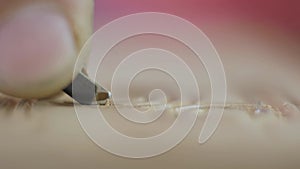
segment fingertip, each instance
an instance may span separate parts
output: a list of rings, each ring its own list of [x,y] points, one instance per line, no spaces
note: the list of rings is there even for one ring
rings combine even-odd
[[[73,72],[73,67],[76,57],[76,47],[72,32],[73,32],[68,21],[62,12],[50,6],[44,5],[32,5],[23,8],[14,13],[15,14],[0,26],[0,81],[4,83],[0,83],[0,92],[18,97],[44,97],[59,91],[69,82]]]

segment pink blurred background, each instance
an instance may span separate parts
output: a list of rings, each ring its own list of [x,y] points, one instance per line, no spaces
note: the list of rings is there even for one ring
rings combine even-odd
[[[262,93],[260,90],[268,88],[273,95],[279,95],[287,89],[296,91],[300,90],[295,80],[300,76],[298,76],[300,60],[299,54],[300,38],[300,5],[300,1],[296,0],[281,0],[277,1],[273,0],[213,0],[95,0],[96,5],[95,20],[95,28],[96,30],[102,26],[120,17],[135,13],[146,12],[161,12],[175,15],[190,21],[204,32],[212,42],[219,54],[224,65],[228,84],[229,101],[234,102],[243,100],[240,97],[246,97],[244,101],[249,102],[248,98],[256,97]],[[167,49],[175,53],[179,53],[184,50],[172,42],[164,43],[163,39],[157,39],[153,37],[148,37],[148,39],[143,41],[137,39],[124,47],[118,52],[113,52],[106,58],[117,60],[125,57],[130,52],[149,47],[158,47],[163,49]],[[195,62],[193,62],[199,84],[204,84],[203,72]],[[104,72],[108,75],[113,69],[111,62],[107,62],[100,72]],[[109,83],[110,75],[106,80],[103,75],[100,76],[105,87],[109,87]],[[209,86],[208,81],[201,89],[202,94],[209,90]],[[192,58],[186,50],[180,57],[189,59]],[[281,83],[278,83],[278,77],[281,77]],[[141,91],[146,90],[142,84]]]
[[[96,6],[95,28],[98,28],[107,23],[119,17],[134,13],[143,12],[161,12],[173,14],[186,19],[190,21],[201,28],[201,24],[213,22],[234,23],[246,22],[249,24],[257,24],[282,30],[284,32],[299,36],[300,24],[300,19],[298,18],[300,15],[300,1],[296,0],[281,0],[277,1],[273,0],[251,0],[253,1],[245,0],[141,0],[95,0]]]

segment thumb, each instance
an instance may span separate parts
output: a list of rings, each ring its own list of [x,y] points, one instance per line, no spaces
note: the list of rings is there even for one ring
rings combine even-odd
[[[68,85],[72,80],[74,65],[77,59],[78,53],[85,42],[92,32],[93,0],[44,0],[42,1],[28,0],[23,1],[14,0],[10,1],[0,1],[0,92],[12,96],[30,99],[33,98],[44,98],[56,94]],[[84,58],[78,58],[83,62]]]

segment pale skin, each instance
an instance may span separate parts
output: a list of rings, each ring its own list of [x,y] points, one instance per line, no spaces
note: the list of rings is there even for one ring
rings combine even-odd
[[[220,25],[208,24],[206,28],[206,33],[213,42],[223,60],[228,82],[228,103],[248,103],[253,104],[257,101],[262,101],[281,110],[280,115],[271,113],[256,117],[251,111],[239,110],[226,110],[222,121],[218,129],[211,139],[205,145],[199,145],[197,141],[201,128],[205,119],[205,114],[200,114],[195,126],[189,135],[178,147],[158,157],[142,160],[134,160],[115,156],[97,147],[85,134],[81,129],[72,106],[53,105],[46,101],[39,102],[26,114],[23,109],[8,110],[4,107],[0,107],[0,165],[4,168],[87,168],[155,168],[299,168],[299,143],[300,139],[299,112],[297,108],[285,108],[285,103],[300,105],[299,88],[300,80],[299,75],[299,39],[276,30],[270,33],[268,28],[246,26],[243,30],[239,24]],[[26,0],[22,1],[16,0],[10,1],[0,0],[0,51],[8,55],[0,55],[0,87],[0,92],[8,95],[22,98],[28,100],[46,98],[55,95],[71,82],[73,71],[73,65],[78,56],[78,52],[92,31],[93,0]],[[107,108],[105,116],[114,128],[127,135],[139,137],[148,137],[159,133],[171,125],[175,118],[174,112],[167,112],[165,116],[157,122],[146,126],[132,124],[120,117],[114,109]],[[138,88],[132,93],[132,97],[143,97],[148,95],[151,88],[147,84],[155,82],[168,89],[171,93],[177,89],[169,86],[164,86],[163,79],[152,79],[148,81],[153,75],[149,74],[140,77],[135,81]],[[159,39],[153,47],[166,48],[174,52],[189,55],[178,43],[163,39]],[[114,52],[127,54],[137,48],[142,48],[146,46],[142,38],[130,39],[136,42],[137,46],[129,46],[125,49],[117,48]],[[209,84],[200,77],[203,103],[209,101],[209,94],[205,93]],[[35,30],[33,35],[14,34],[9,30],[21,31],[22,23],[27,30]],[[31,28],[21,22],[24,18],[28,22],[34,23]],[[107,75],[104,79],[104,86],[109,87],[108,82],[111,77]],[[49,39],[44,43],[38,43],[45,36]],[[27,44],[28,40],[31,44],[23,47],[15,43]],[[105,70],[113,69],[110,65],[106,65]],[[39,15],[30,14],[35,10]],[[107,57],[115,57],[113,52]],[[44,10],[37,10],[37,6]],[[53,31],[47,33],[47,29]],[[6,65],[17,65],[12,67]]]
[[[1,41],[1,66],[0,91],[8,95],[29,99],[44,98],[56,94],[70,83],[73,73],[73,66],[77,58],[77,55],[84,43],[91,34],[92,30],[93,10],[93,0],[85,1],[77,0],[73,1],[65,0],[48,1],[50,0],[40,1],[31,0],[19,1],[20,0],[9,1],[1,0],[0,7]]]

